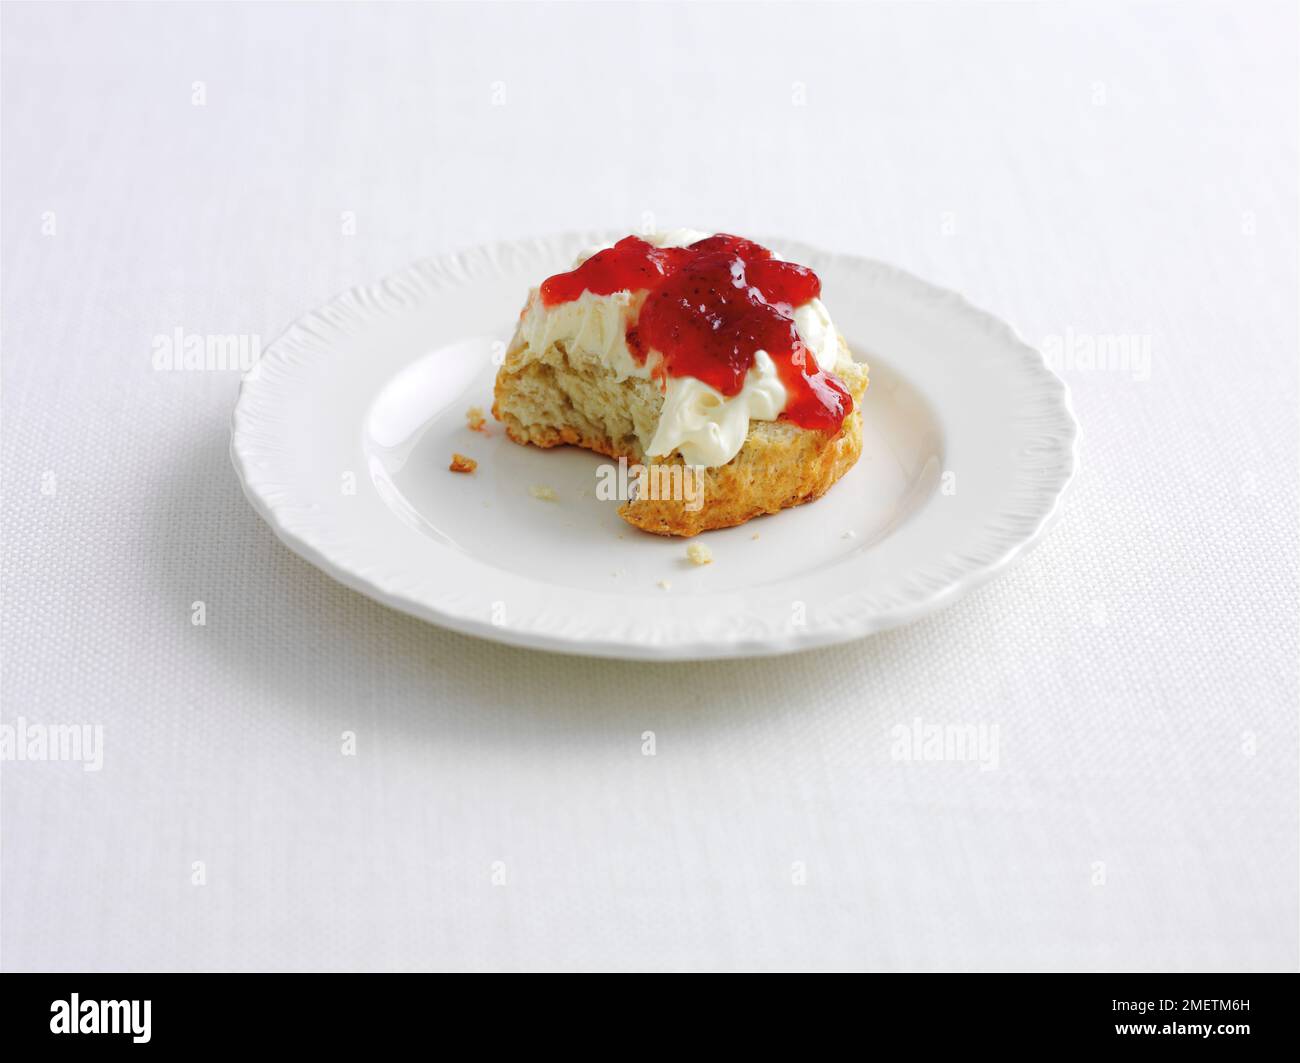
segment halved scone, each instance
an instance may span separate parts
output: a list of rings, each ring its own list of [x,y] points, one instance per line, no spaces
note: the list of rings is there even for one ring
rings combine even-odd
[[[558,275],[531,293],[496,379],[492,412],[515,442],[545,447],[571,443],[633,465],[638,494],[619,507],[626,522],[654,534],[685,536],[734,525],[821,497],[857,460],[862,446],[861,402],[868,385],[867,366],[855,362],[817,297],[820,287],[811,271],[785,263],[747,240],[680,233],[643,240],[632,238],[583,259],[575,273]],[[655,260],[656,247],[672,259]],[[789,303],[776,299],[793,290]]]

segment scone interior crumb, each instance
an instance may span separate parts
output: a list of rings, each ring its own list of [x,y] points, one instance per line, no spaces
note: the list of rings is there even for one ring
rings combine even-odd
[[[466,412],[466,419],[468,427],[474,431],[483,431],[486,424],[486,417],[483,409],[477,406],[470,406]]]
[[[530,488],[530,493],[534,498],[545,501],[556,501],[558,496],[553,488],[545,485],[532,485]]]
[[[671,589],[671,583],[666,580],[657,580],[657,585],[661,590],[667,591]]]
[[[462,454],[454,452],[452,458],[449,468],[451,472],[466,474],[473,473],[477,467],[477,461]]]
[[[692,543],[686,550],[688,560],[693,564],[697,566],[707,565],[713,561],[713,555],[707,546],[699,543]]]

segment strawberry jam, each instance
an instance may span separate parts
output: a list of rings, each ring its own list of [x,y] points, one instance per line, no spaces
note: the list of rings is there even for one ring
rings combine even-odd
[[[658,248],[631,235],[588,259],[573,271],[548,278],[541,286],[542,305],[550,307],[577,299],[585,291],[602,296],[625,290],[648,291],[637,322],[627,332],[627,347],[643,365],[651,349],[663,356],[657,374],[696,377],[728,397],[740,393],[758,350],[766,351],[776,366],[788,398],[782,418],[804,428],[836,432],[852,408],[851,396],[837,378],[821,369],[798,335],[793,318],[795,308],[820,295],[820,279],[808,268],[774,258],[769,250],[742,238],[720,234],[681,248]]]

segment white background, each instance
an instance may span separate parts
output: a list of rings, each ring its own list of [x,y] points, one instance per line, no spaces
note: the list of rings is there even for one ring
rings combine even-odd
[[[3,10],[3,719],[103,725],[103,771],[56,762],[3,765],[2,964],[7,969],[768,968],[1294,969],[1297,965],[1297,15],[1293,4],[1209,6],[290,6],[18,5]],[[646,223],[775,234],[896,262],[1012,320],[1030,340],[1135,333],[1151,344],[1151,373],[1066,369],[1083,432],[1080,471],[1055,530],[1024,564],[925,622],[839,649],[763,661],[657,667],[563,658],[477,642],[393,613],[335,584],[281,546],[244,501],[226,456],[235,374],[152,372],[152,337],[173,332],[275,334],[301,312],[419,258],[494,239],[580,228],[640,228]],[[999,766],[891,760],[891,727],[914,721],[998,725]],[[358,734],[358,756],[340,755],[342,731]]]

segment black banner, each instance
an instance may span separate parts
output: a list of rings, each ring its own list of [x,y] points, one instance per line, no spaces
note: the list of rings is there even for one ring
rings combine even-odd
[[[1078,1049],[1122,1047],[1226,1056],[1296,1046],[1296,978],[1284,975],[870,975],[817,1002],[801,999],[791,987],[745,983],[756,999],[735,1007],[733,986],[725,997],[705,988],[662,995],[627,986],[607,997],[582,986],[581,995],[554,1000],[540,987],[521,994],[499,986],[476,986],[471,1007],[438,975],[278,974],[12,974],[0,976],[3,1041],[6,1050],[78,1046],[91,1050],[112,1046],[140,1049],[275,1047],[346,1049],[417,1043],[435,1045],[446,1036],[481,1035],[489,1051],[511,1035],[533,1034],[538,1048],[554,1049],[557,1041],[588,1045],[641,1047],[659,1041],[666,1048],[705,1048],[711,1040],[731,1052],[739,1039],[770,1050],[819,1051],[825,1037],[856,1037],[865,1050],[901,1042],[922,1049]],[[848,991],[856,996],[851,1011],[836,1005]]]

